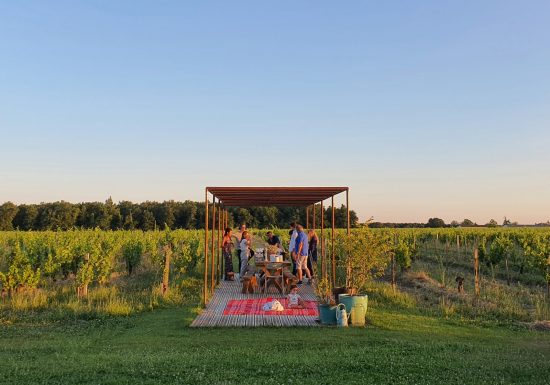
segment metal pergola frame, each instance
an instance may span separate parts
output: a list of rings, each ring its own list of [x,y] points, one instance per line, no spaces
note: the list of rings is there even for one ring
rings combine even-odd
[[[220,247],[215,251],[215,244],[216,230],[219,247],[223,229],[228,226],[229,207],[249,207],[270,206],[285,207],[290,206],[306,208],[306,228],[309,228],[309,212],[311,207],[313,229],[316,229],[316,208],[319,203],[321,210],[321,226],[320,230],[321,254],[321,273],[323,277],[328,278],[328,272],[325,253],[324,224],[324,201],[330,198],[332,210],[331,243],[331,273],[332,286],[336,285],[336,265],[334,244],[335,228],[335,216],[334,197],[339,194],[345,192],[346,196],[347,222],[347,235],[350,236],[349,187],[205,187],[205,247],[203,300],[205,306],[208,301],[209,291],[213,292],[222,275],[221,251]],[[212,219],[208,218],[211,205]],[[212,204],[209,200],[209,192],[212,196]],[[210,221],[212,230],[210,235]],[[209,247],[209,240],[211,244],[211,251]]]

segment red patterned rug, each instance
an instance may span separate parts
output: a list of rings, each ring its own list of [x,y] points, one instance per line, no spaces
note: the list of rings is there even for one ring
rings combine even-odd
[[[265,303],[273,301],[274,298],[256,298],[254,299],[234,300],[230,300],[224,310],[223,315],[268,315],[301,316],[318,316],[317,301],[305,301],[305,308],[301,309],[287,309],[287,298],[276,298],[281,303],[285,310],[281,311],[263,311],[262,308]]]

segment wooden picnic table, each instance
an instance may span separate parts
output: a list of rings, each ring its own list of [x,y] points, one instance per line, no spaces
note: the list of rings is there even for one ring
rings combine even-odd
[[[267,276],[271,277],[276,276],[281,276],[281,281],[285,282],[284,281],[284,268],[292,265],[291,261],[274,262],[266,261],[255,261],[255,265],[265,273],[264,278]],[[269,286],[274,285],[281,294],[284,294],[284,286],[280,283],[278,279],[271,279],[265,284],[265,292]]]

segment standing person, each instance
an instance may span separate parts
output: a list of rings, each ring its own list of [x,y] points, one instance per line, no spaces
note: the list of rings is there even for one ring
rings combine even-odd
[[[234,245],[232,239],[231,240],[232,234],[232,229],[228,227],[224,229],[224,235],[222,241],[222,251],[224,262],[224,280],[234,280],[233,275],[233,265],[232,249]]]
[[[239,230],[233,236],[234,241],[234,245],[239,263],[239,272],[241,269],[241,261],[240,256],[241,254],[240,243],[242,240],[242,235],[245,230],[246,232],[246,225],[247,224],[243,223],[239,226]]]
[[[294,222],[290,223],[290,227],[289,236],[290,234],[289,251],[290,255],[293,262],[293,275],[297,275],[297,268],[296,266],[294,252],[296,239],[298,234],[296,230],[296,224],[297,223]]]
[[[310,270],[312,277],[316,274],[315,273],[313,267],[317,263],[318,257],[318,252],[317,247],[319,240],[318,236],[315,231],[316,230],[309,230],[308,235],[308,244],[309,254],[308,263],[308,267]]]
[[[248,267],[248,260],[250,252],[249,248],[251,240],[250,234],[246,231],[243,231],[241,240],[240,245],[240,279],[242,279],[245,274]]]
[[[298,235],[295,242],[295,257],[298,276],[298,284],[302,284],[303,272],[305,269],[305,272],[310,284],[311,284],[311,274],[307,266],[308,254],[308,238],[301,225],[297,225],[296,228]]]

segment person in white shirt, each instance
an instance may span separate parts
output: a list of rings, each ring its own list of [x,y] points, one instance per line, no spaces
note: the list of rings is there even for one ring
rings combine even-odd
[[[290,237],[289,248],[289,252],[291,259],[293,262],[293,275],[297,275],[297,267],[296,267],[294,251],[295,247],[295,242],[298,235],[298,233],[296,229],[296,224],[297,223],[293,222],[289,225],[291,229],[289,233]]]
[[[240,244],[243,238],[242,236],[243,232],[247,230],[246,228],[246,224],[242,223],[239,227],[238,231],[236,231],[232,236],[233,241],[234,239],[234,245],[239,263],[239,271],[240,271],[242,267],[241,260],[240,256],[241,254]]]
[[[250,248],[251,237],[248,231],[243,231],[241,240],[239,244],[240,254],[240,260],[241,264],[240,269],[240,278],[242,279],[246,272],[248,267],[248,261],[250,253],[249,246]]]
[[[296,223],[294,222],[293,221],[290,225],[291,230],[290,230],[289,234],[290,233],[289,251],[291,254],[294,250],[295,246],[295,241],[298,235],[297,231],[296,230]]]

